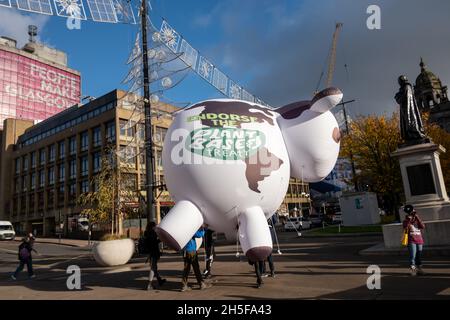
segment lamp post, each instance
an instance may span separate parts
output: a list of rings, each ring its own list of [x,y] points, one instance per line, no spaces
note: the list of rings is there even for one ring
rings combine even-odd
[[[146,178],[146,185],[145,187],[147,199],[146,213],[148,222],[156,221],[155,212],[153,206],[154,201],[153,174],[153,161],[152,138],[151,108],[150,95],[149,68],[148,59],[147,22],[147,0],[142,0],[141,15],[142,48],[143,54],[142,53],[143,65],[143,86],[144,94],[145,134],[145,138],[144,142],[145,150]]]

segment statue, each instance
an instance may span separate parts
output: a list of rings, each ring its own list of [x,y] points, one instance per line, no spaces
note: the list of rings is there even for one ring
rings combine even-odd
[[[398,82],[400,86],[399,92],[395,95],[395,99],[400,106],[400,124],[401,136],[405,141],[405,145],[421,144],[429,141],[425,135],[421,116],[414,94],[412,85],[408,81],[407,77],[403,75],[398,78]]]

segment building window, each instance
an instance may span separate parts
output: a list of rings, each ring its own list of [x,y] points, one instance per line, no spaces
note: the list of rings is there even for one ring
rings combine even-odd
[[[22,182],[21,186],[21,190],[24,192],[28,191],[27,190],[27,176],[23,176],[21,182]]]
[[[101,154],[100,152],[96,152],[92,155],[93,159],[93,171],[94,173],[98,173],[100,171],[101,167]]]
[[[57,200],[59,205],[60,206],[64,204],[65,194],[65,188],[64,184],[60,184],[62,185],[59,185],[58,192]]]
[[[121,146],[120,148],[120,152],[122,160],[123,163],[134,168],[136,167],[136,157],[137,157],[136,153],[136,149],[135,147],[131,147]]]
[[[158,127],[158,125],[155,130],[154,137],[154,138],[157,143],[163,143],[167,132],[167,128]]]
[[[84,156],[80,158],[81,170],[81,176],[87,176],[88,174],[88,157],[86,156]]]
[[[88,180],[82,180],[80,184],[80,191],[81,193],[85,193],[89,192],[89,184]]]
[[[15,173],[18,174],[19,174],[20,170],[20,158],[16,158],[15,161]]]
[[[102,142],[101,139],[101,127],[99,126],[92,129],[92,138],[93,146],[95,147],[100,146]]]
[[[44,165],[46,160],[46,154],[45,149],[41,149],[39,152],[39,159],[40,165]]]
[[[145,167],[145,150],[144,148],[140,148],[139,155],[139,161],[141,168]]]
[[[60,164],[59,167],[59,181],[62,182],[65,180],[65,166],[64,164]]]
[[[20,189],[20,178],[16,178],[14,182],[15,188],[14,187],[15,193],[19,193]]]
[[[136,191],[137,189],[137,176],[134,174],[122,174],[121,182],[121,186],[124,190],[129,191]]]
[[[135,127],[137,128],[137,132],[138,138],[142,141],[146,140],[145,139],[145,126],[143,124],[139,124]]]
[[[44,194],[43,192],[39,192],[38,195],[38,209],[41,209],[42,210],[44,206]]]
[[[31,168],[35,168],[36,166],[36,152],[32,152],[30,155],[31,161]]]
[[[21,211],[20,209],[21,214],[25,214],[26,210],[26,196],[24,195],[21,196],[21,201],[20,205],[21,207]]]
[[[81,141],[80,145],[81,147],[81,151],[84,151],[88,150],[88,142],[89,144],[88,137],[88,131],[85,131],[81,133]]]
[[[36,185],[36,175],[34,171],[31,175],[31,179],[30,177],[31,183],[31,190],[34,190]]]
[[[48,208],[53,208],[54,206],[54,202],[55,196],[54,191],[55,190],[52,189],[48,190],[47,194],[48,198],[47,205]]]
[[[48,185],[52,185],[54,184],[54,180],[55,176],[54,167],[50,167],[48,170]]]
[[[134,136],[135,122],[122,119],[119,120],[120,130],[120,134],[122,137],[133,138]]]
[[[156,153],[156,157],[155,162],[158,167],[162,167],[162,150],[157,150]]]
[[[74,203],[74,202],[76,198],[76,184],[77,183],[73,182],[69,184],[68,188],[68,192],[69,202]]]
[[[72,155],[76,154],[77,143],[76,142],[76,137],[74,136],[69,138],[69,149],[70,155]]]
[[[116,122],[112,121],[106,124],[106,136],[107,142],[114,142],[116,138],[115,123]]]
[[[53,162],[55,159],[55,145],[51,145],[49,148],[49,162]]]
[[[45,172],[44,170],[40,170],[39,173],[39,185],[40,187],[44,187],[45,183]]]
[[[76,177],[76,160],[74,159],[72,160],[70,160],[69,167],[69,178],[71,179],[75,179]]]
[[[35,208],[35,196],[34,194],[30,194],[29,197],[29,212],[32,213],[34,212]]]
[[[28,158],[29,157],[25,156],[23,158],[23,171],[27,171],[28,169]]]
[[[61,141],[58,143],[59,155],[59,159],[64,159],[65,157],[65,141]]]

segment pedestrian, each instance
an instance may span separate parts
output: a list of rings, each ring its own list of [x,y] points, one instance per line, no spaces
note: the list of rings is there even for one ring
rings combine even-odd
[[[22,239],[21,245],[20,243],[18,250],[18,255],[19,265],[14,273],[11,277],[14,280],[16,280],[19,274],[24,268],[25,265],[27,265],[28,276],[30,280],[36,277],[33,270],[32,259],[32,251],[37,252],[33,247],[34,237],[30,238],[30,236],[27,236]]]
[[[408,236],[408,246],[410,262],[410,271],[412,276],[423,275],[424,273],[422,266],[422,254],[424,242],[421,231],[425,228],[424,224],[416,212],[416,211],[412,205],[407,205],[404,207],[404,211],[406,214],[405,220],[403,222],[403,227]]]
[[[203,276],[206,279],[210,277],[211,277],[211,267],[214,259],[215,253],[214,243],[214,239],[213,237],[214,231],[212,230],[207,226],[205,233],[204,241],[205,245],[206,262],[206,266],[204,271]]]
[[[262,262],[261,266],[261,270],[260,270],[262,277],[267,277],[269,276],[274,278],[275,276],[275,271],[273,259],[272,255],[272,251],[267,258],[267,259]],[[269,229],[271,234],[272,240],[272,242],[274,242],[275,234],[276,230],[275,232],[273,225],[273,219],[272,221],[272,226],[270,222],[269,225]],[[266,271],[266,260],[269,264],[270,274],[267,274]],[[270,221],[270,220],[271,219],[267,220]]]
[[[273,260],[272,253],[270,253],[266,260],[262,261],[261,265],[259,266],[261,267],[260,272],[262,276],[262,277],[266,277],[271,276],[269,277],[275,278],[275,272]],[[270,274],[266,273],[266,261],[268,262],[270,271]]]
[[[145,250],[149,255],[150,269],[147,290],[153,290],[157,288],[153,283],[154,277],[156,276],[158,283],[160,287],[166,282],[166,279],[162,279],[158,271],[157,263],[161,255],[159,243],[161,242],[155,231],[156,223],[152,221],[152,222],[148,223],[146,229],[144,233],[144,242]]]
[[[195,275],[201,291],[202,290],[211,287],[211,284],[207,283],[204,281],[201,273],[199,264],[197,251],[198,249],[197,245],[196,238],[203,238],[205,232],[203,228],[200,228],[189,241],[183,249],[183,253],[184,267],[182,279],[182,287],[181,291],[183,292],[193,290],[188,284],[188,278],[190,273],[191,265],[194,270]]]
[[[258,289],[261,288],[264,283],[262,279],[262,273],[264,261],[253,261],[249,259],[248,262],[250,265],[254,266],[256,278],[257,278],[257,286],[256,286]]]

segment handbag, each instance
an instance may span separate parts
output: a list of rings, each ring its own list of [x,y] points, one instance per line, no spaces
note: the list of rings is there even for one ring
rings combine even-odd
[[[407,246],[409,241],[408,228],[405,228],[403,234],[401,241],[402,246]]]

